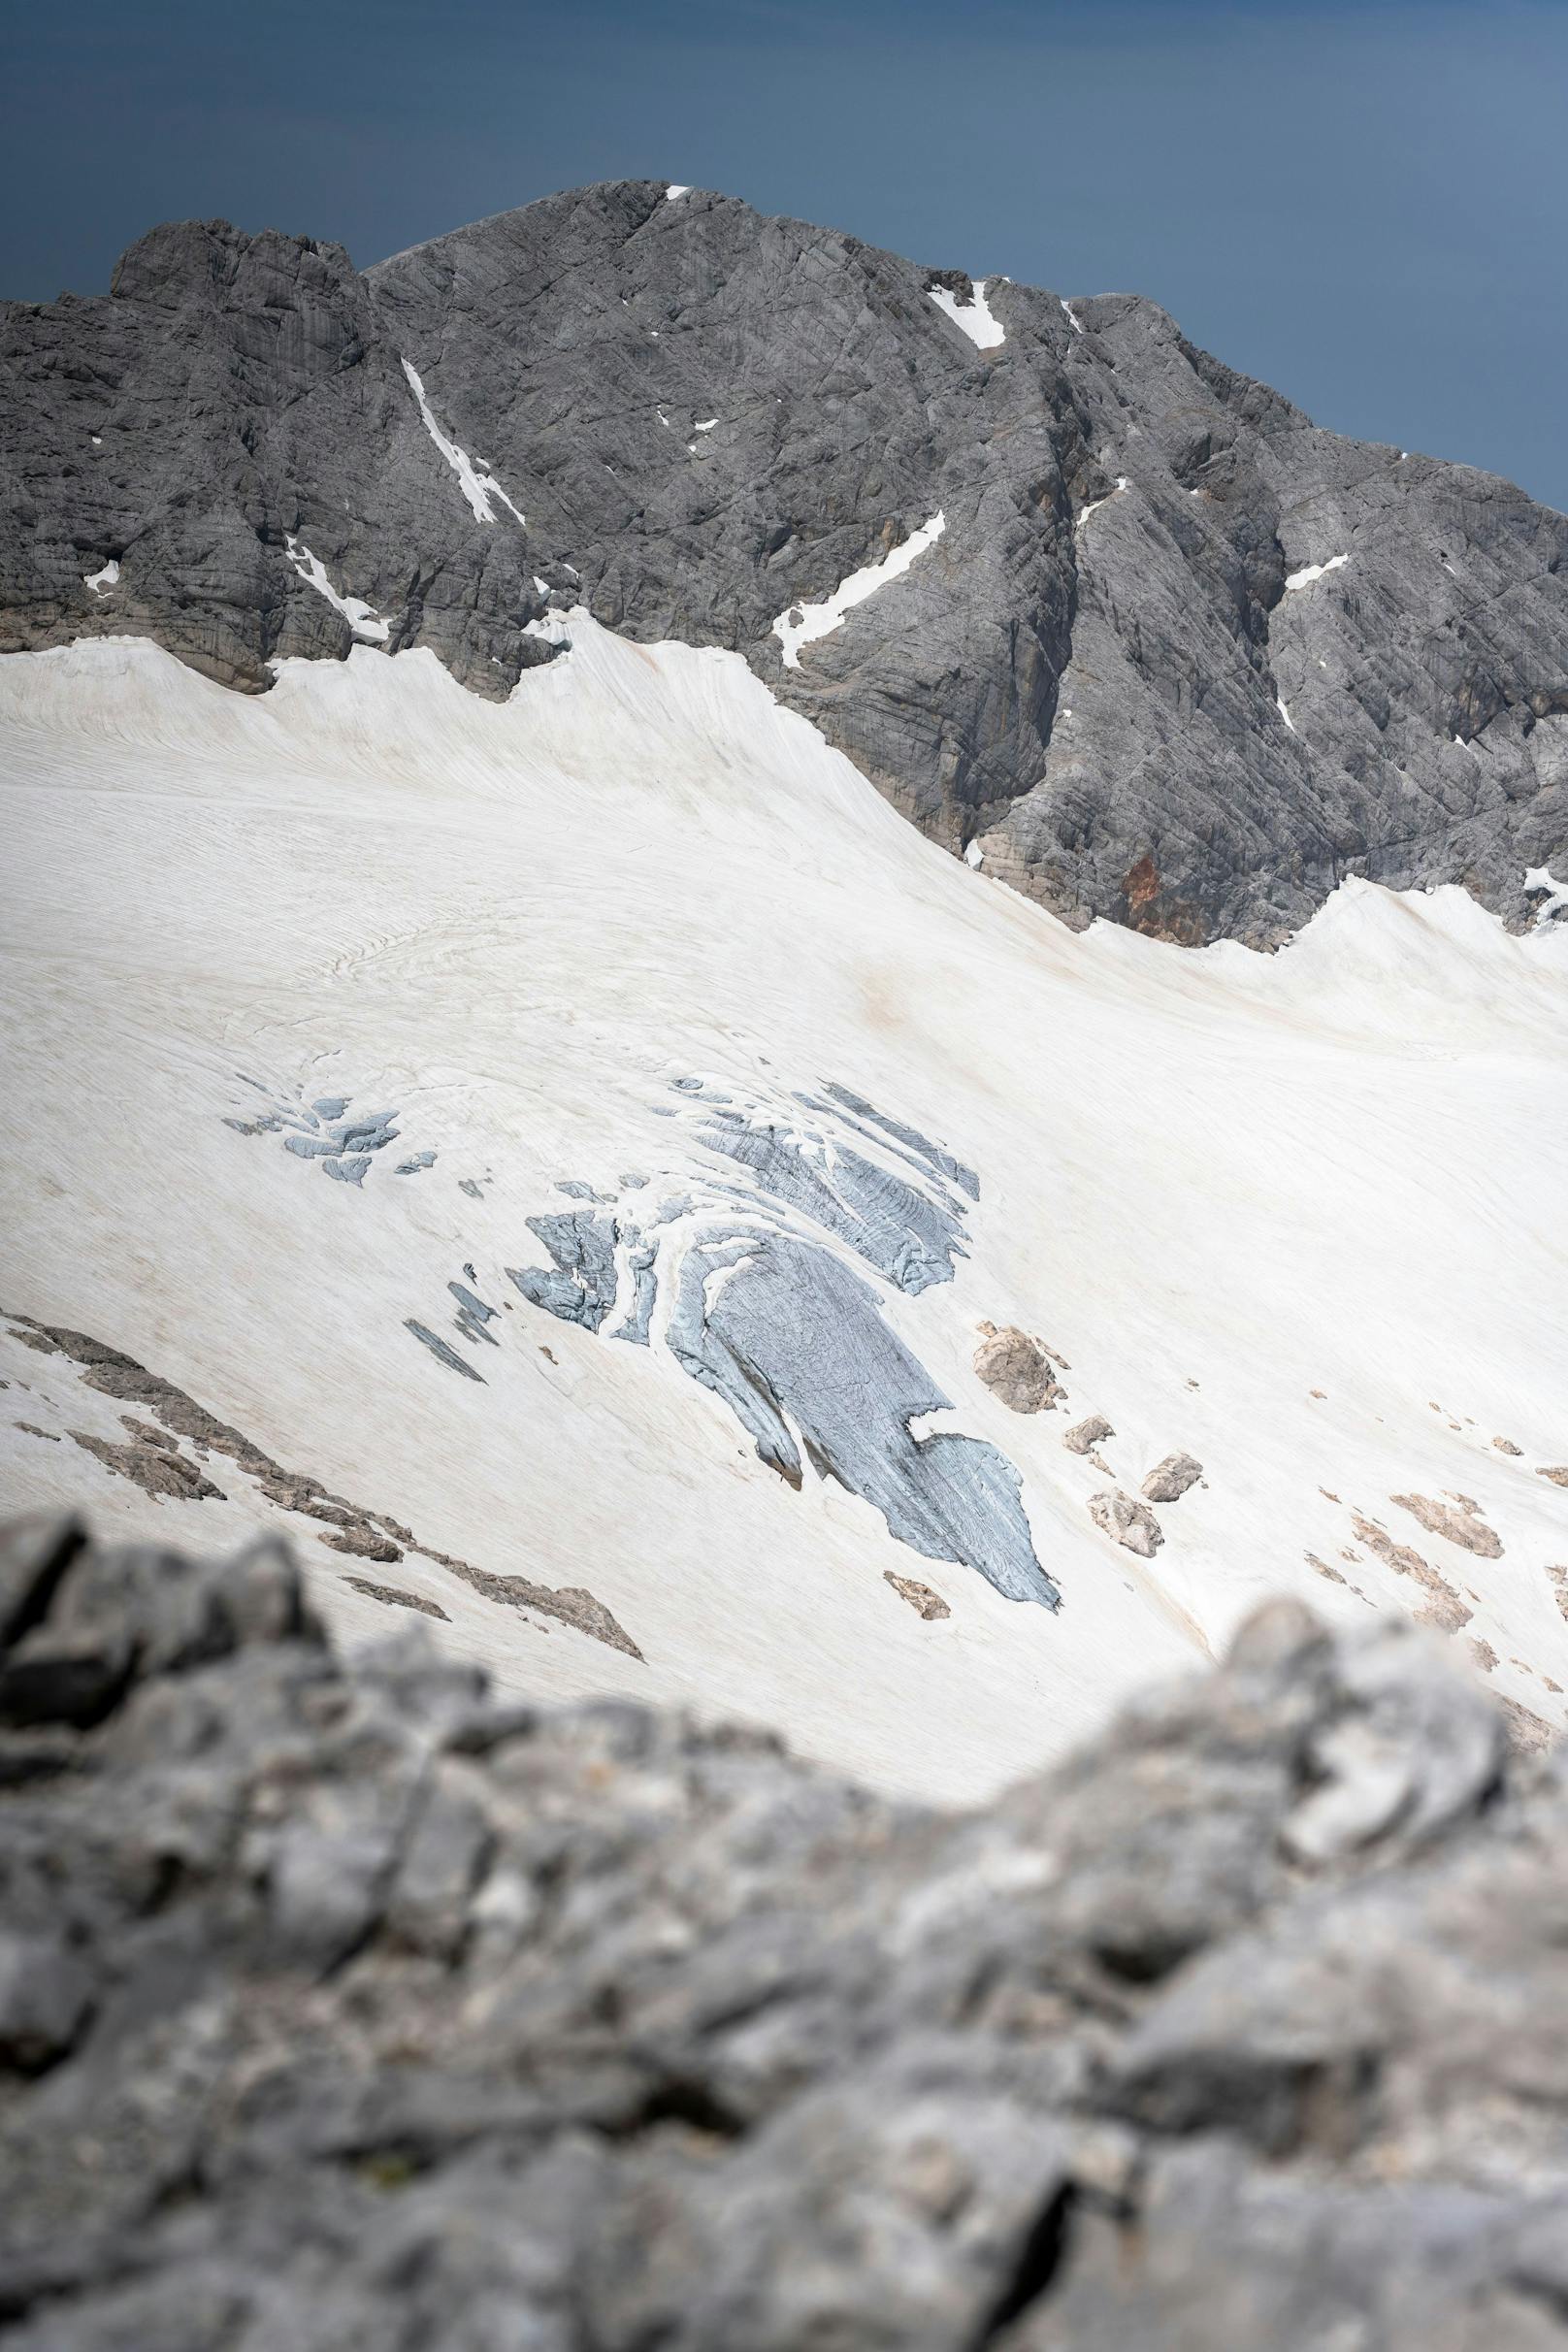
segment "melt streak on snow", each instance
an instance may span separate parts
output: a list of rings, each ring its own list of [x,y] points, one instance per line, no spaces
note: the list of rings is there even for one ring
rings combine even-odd
[[[349,622],[355,638],[372,643],[385,643],[390,637],[391,624],[363,600],[340,595],[333,587],[323,565],[300,540],[291,536],[285,540],[288,559],[303,579]]]
[[[494,1597],[411,1551],[385,1576],[446,1611],[441,1640],[538,1697],[610,1691],[777,1723],[807,1751],[892,1784],[978,1797],[1075,1741],[1131,1688],[1203,1658],[1268,1594],[1304,1596],[1345,1622],[1423,1604],[1426,1592],[1355,1533],[1355,1512],[1449,1581],[1498,1659],[1490,1684],[1558,1723],[1563,1703],[1514,1659],[1568,1683],[1568,1633],[1545,1571],[1568,1558],[1568,1495],[1534,1470],[1563,1460],[1568,925],[1512,937],[1458,890],[1404,898],[1351,884],[1277,956],[1183,951],[1103,925],[1078,935],[926,840],[730,653],[617,641],[579,611],[559,619],[572,651],[526,674],[504,706],[467,695],[426,651],[286,664],[265,697],[230,695],[147,642],[108,638],[0,661],[7,1118],[0,1303],[122,1348],[281,1460],[489,1575],[590,1590],[637,1644],[645,1663]],[[962,1432],[1013,1464],[1035,1555],[1062,1596],[1056,1614],[898,1540],[878,1503],[819,1473],[798,1429],[799,1491],[665,1341],[683,1285],[659,1284],[646,1346],[618,1337],[624,1301],[648,1302],[629,1254],[602,1331],[539,1307],[506,1274],[545,1264],[532,1218],[679,1214],[699,1254],[692,1134],[724,1108],[814,1095],[918,1160],[917,1136],[974,1175],[950,1277],[915,1292],[884,1283],[818,1219],[819,1246],[878,1290],[877,1320],[953,1405],[910,1433]],[[219,1499],[156,1501],[72,1440],[125,1445],[121,1402],[11,1337],[0,1317],[0,1484],[8,1509],[82,1502],[116,1531],[217,1552],[265,1526],[298,1540],[320,1606],[357,1639],[399,1621],[350,1584],[328,1527],[272,1506],[212,1457]],[[981,1322],[1035,1333],[1066,1358],[1063,1406],[1021,1418],[973,1370]],[[1159,1513],[1164,1544],[1141,1559],[1097,1530],[1088,1505],[1181,1450],[1204,1478]],[[1504,1547],[1496,1561],[1458,1550],[1388,1499],[1470,1495]],[[779,1328],[765,1263],[752,1292],[713,1283],[708,1328],[770,1347]],[[1103,1415],[1102,1468],[1062,1446],[1066,1426]],[[925,1584],[952,1613],[928,1622],[883,1578]],[[753,1185],[734,1215],[795,1247]],[[328,1180],[329,1155],[369,1160],[360,1182]],[[460,1378],[408,1325],[429,1330],[474,1376]]]
[[[482,461],[475,461],[442,433],[430,408],[421,377],[407,358],[401,362],[429,436],[457,477],[463,495],[478,522],[494,521],[491,499],[498,499],[522,526],[526,522],[522,513],[494,479]]]
[[[799,669],[800,648],[837,630],[849,610],[908,571],[917,558],[939,539],[945,529],[945,513],[940,510],[879,562],[863,568],[847,577],[830,597],[818,603],[793,606],[773,620],[772,634],[779,638],[785,668]]]
[[[993,314],[985,298],[986,278],[972,280],[972,301],[963,306],[949,288],[938,286],[928,289],[931,299],[964,334],[979,349],[987,350],[998,347],[1005,342],[1005,333],[1001,324]]]

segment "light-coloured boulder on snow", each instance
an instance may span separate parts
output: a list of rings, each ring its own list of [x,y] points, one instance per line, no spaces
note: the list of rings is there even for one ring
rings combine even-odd
[[[1147,1504],[1120,1490],[1103,1491],[1090,1499],[1089,1513],[1098,1527],[1122,1546],[1143,1557],[1151,1557],[1164,1539],[1158,1519]]]
[[[1054,1409],[1066,1392],[1053,1372],[1051,1359],[1042,1345],[1016,1326],[999,1327],[988,1322],[980,1323],[981,1343],[974,1356],[974,1371],[999,1401],[1015,1413],[1028,1414]]]
[[[1150,1502],[1166,1503],[1179,1499],[1202,1475],[1202,1465],[1190,1454],[1178,1451],[1166,1456],[1150,1471],[1142,1483],[1142,1493]]]

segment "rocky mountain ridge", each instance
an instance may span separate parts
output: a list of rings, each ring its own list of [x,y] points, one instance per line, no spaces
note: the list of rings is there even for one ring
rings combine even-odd
[[[103,1548],[71,1519],[33,1519],[0,1535],[0,2326],[18,2352],[439,2346],[470,2352],[1081,2352],[1373,2342],[1398,2352],[1540,2352],[1568,2338],[1568,2019],[1560,1956],[1568,1799],[1560,1761],[1511,1754],[1501,1715],[1415,1631],[1394,1621],[1337,1639],[1296,1604],[1274,1603],[1243,1627],[1223,1669],[1146,1698],[1080,1755],[974,1814],[897,1803],[794,1759],[768,1737],[609,1701],[552,1711],[501,1696],[415,1630],[345,1659],[327,1644],[282,1546],[199,1562],[154,1547]]]
[[[928,267],[714,194],[618,181],[503,213],[357,274],[341,247],[203,222],[158,228],[122,257],[109,297],[0,309],[0,649],[36,648],[100,633],[148,635],[224,684],[264,691],[278,659],[429,646],[472,691],[497,698],[557,648],[543,617],[579,604],[622,636],[733,647],[930,835],[1079,925],[1097,915],[1183,943],[1227,936],[1269,947],[1296,931],[1347,874],[1404,888],[1458,881],[1518,929],[1559,902],[1551,868],[1568,850],[1568,521],[1491,475],[1323,433],[1286,401],[1192,346],[1155,304],[1126,295],[1078,300]]]

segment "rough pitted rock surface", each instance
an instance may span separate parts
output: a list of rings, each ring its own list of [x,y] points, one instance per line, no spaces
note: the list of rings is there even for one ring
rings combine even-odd
[[[607,1703],[547,1711],[501,1700],[416,1629],[346,1661],[329,1648],[281,1547],[212,1562],[93,1546],[68,1521],[12,1526],[0,1554],[0,2311],[24,2352],[529,2345],[542,2352],[768,2352],[1246,2346],[1524,2352],[1568,2339],[1568,1976],[1561,1964],[1568,1793],[1559,1761],[1512,1754],[1496,1708],[1406,1624],[1341,1641],[1289,1603],[1252,1620],[1221,1673],[1147,1700],[1071,1763],[970,1816],[897,1805],[794,1760],[769,1739]]]
[[[110,296],[0,309],[0,647],[42,646],[106,631],[150,635],[223,682],[262,690],[279,655],[344,656],[352,627],[289,560],[290,539],[386,623],[386,651],[427,644],[474,690],[499,696],[550,648],[527,631],[545,604],[581,602],[614,630],[735,648],[928,833],[1079,924],[1098,914],[1172,939],[1283,939],[1350,873],[1399,887],[1457,881],[1517,926],[1533,918],[1523,876],[1568,851],[1568,521],[1492,475],[1322,432],[1286,400],[1193,347],[1156,304],[1126,294],[1077,300],[988,279],[1002,343],[981,351],[931,292],[964,298],[968,279],[720,196],[626,181],[572,192],[475,224],[357,274],[340,247],[202,222],[156,229],[120,261]],[[789,669],[773,626],[942,515],[942,536]],[[498,487],[479,515],[423,419],[404,362],[417,373],[438,430]]]

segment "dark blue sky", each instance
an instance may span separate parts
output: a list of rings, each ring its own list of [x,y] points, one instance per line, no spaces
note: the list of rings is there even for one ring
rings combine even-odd
[[[155,219],[210,213],[342,240],[360,264],[472,218],[595,178],[667,176],[842,227],[922,260],[1084,293],[1128,287],[1159,299],[1195,340],[1286,391],[1326,425],[1496,469],[1568,509],[1568,0],[7,0],[0,41],[0,293],[34,299],[104,288],[115,253]]]

